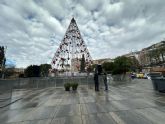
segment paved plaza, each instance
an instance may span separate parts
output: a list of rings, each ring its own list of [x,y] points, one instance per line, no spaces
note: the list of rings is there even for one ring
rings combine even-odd
[[[0,110],[0,124],[165,124],[165,94],[161,93],[158,93],[153,90],[151,80],[146,80],[141,79],[132,81],[132,83],[124,84],[116,86],[110,86],[108,92],[104,91],[104,89],[101,89],[100,92],[95,92],[94,89],[86,86],[79,87],[77,92],[67,92],[62,88],[50,88],[35,90],[17,91],[13,93],[13,97],[24,97],[7,107]]]

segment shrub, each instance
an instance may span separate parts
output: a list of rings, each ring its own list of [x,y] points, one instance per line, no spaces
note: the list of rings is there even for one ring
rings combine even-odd
[[[69,83],[65,83],[64,86],[66,91],[70,91],[71,84]]]
[[[72,90],[75,91],[77,90],[78,84],[79,83],[74,82],[72,83],[71,84]]]

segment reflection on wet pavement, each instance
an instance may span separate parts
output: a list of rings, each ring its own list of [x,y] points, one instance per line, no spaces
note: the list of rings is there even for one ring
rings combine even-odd
[[[88,89],[88,87],[79,87],[77,92],[67,92],[62,88],[50,88],[34,90],[30,92],[22,91],[15,91],[14,94],[18,97],[20,93],[24,98],[0,110],[0,124],[163,124],[165,121],[165,94],[155,92],[152,87],[151,81],[147,80],[134,80],[131,84],[127,84],[118,86],[110,86],[108,92],[106,92],[101,89],[100,92],[95,92],[94,89]]]

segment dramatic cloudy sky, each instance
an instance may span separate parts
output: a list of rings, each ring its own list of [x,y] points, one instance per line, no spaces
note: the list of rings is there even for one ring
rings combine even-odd
[[[104,58],[113,58],[119,55],[127,53],[131,51],[139,50],[152,44],[159,42],[165,38],[165,0],[0,0],[0,45],[3,45],[7,46],[6,56],[9,62],[10,63],[14,63],[18,67],[25,67],[30,64],[34,64],[49,63],[62,39],[73,15],[76,20],[82,35],[87,45],[91,55],[93,59]]]

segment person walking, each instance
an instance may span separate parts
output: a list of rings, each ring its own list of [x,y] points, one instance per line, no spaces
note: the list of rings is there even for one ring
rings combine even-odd
[[[95,72],[94,77],[95,87],[95,91],[99,91],[99,85],[98,74],[96,73]]]
[[[103,77],[105,87],[105,91],[109,90],[108,89],[107,78],[107,74],[105,73],[104,72]]]

